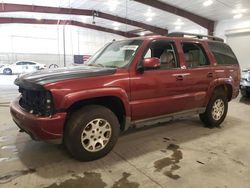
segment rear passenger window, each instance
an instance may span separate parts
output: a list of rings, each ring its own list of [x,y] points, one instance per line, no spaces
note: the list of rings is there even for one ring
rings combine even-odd
[[[188,42],[186,43],[182,43],[182,46],[185,58],[186,64],[189,68],[197,67],[202,66],[209,65],[209,61],[208,61],[204,51],[201,45]]]
[[[234,64],[238,64],[237,58],[236,57],[230,47],[224,43],[214,42],[209,42],[208,44],[210,49],[212,52],[216,60],[217,64]]]

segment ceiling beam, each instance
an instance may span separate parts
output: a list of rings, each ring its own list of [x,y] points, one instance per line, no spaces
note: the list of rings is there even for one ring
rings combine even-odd
[[[180,8],[174,6],[157,0],[134,0],[134,1],[150,6],[161,10],[166,11],[173,14],[186,18],[190,20],[207,29],[208,30],[208,34],[212,35],[214,31],[214,21],[201,16],[195,14]]]
[[[39,24],[58,25],[71,25],[86,28],[100,31],[105,32],[111,33],[119,35],[126,37],[137,37],[138,35],[122,31],[112,29],[99,26],[80,22],[71,20],[58,20],[44,19],[40,20],[27,18],[17,18],[4,17],[0,18],[0,24],[16,23],[27,24]]]
[[[165,35],[169,32],[167,31],[169,30],[158,27],[150,25],[140,22],[121,17],[102,12],[98,11],[85,9],[65,8],[49,7],[45,6],[25,5],[19,4],[15,4],[1,3],[0,6],[0,12],[21,12],[19,11],[26,12],[47,13],[59,14],[72,15],[77,15],[92,16],[94,15],[103,19],[111,20],[117,22],[142,28],[153,32],[158,34]]]

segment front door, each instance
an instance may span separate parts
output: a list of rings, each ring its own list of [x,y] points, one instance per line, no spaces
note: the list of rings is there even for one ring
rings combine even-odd
[[[176,112],[182,110],[183,103],[186,103],[183,99],[182,90],[182,77],[179,76],[182,71],[180,68],[179,57],[177,56],[175,43],[170,41],[155,40],[151,44],[145,52],[144,58],[154,57],[159,58],[161,63],[160,68],[156,69],[144,70],[144,73],[132,73],[130,78],[131,96],[130,105],[131,103],[132,117],[132,121],[146,119],[152,117],[159,116]]]

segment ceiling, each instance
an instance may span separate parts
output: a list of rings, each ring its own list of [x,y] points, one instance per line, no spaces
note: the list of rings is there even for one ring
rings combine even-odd
[[[59,7],[95,10],[141,22],[173,31],[193,31],[197,33],[206,33],[207,30],[193,22],[185,18],[139,3],[132,0],[60,0],[52,0],[48,1],[42,0],[2,0],[3,3],[10,3],[32,5]],[[162,2],[169,4],[215,21],[218,21],[226,19],[232,19],[235,15],[242,16],[250,15],[250,0],[209,0],[214,2],[209,6],[204,6],[203,3],[208,0],[159,0]],[[0,13],[0,17],[34,18],[37,19],[69,19],[92,24],[93,18],[90,16],[78,16],[37,13],[17,12],[11,12],[7,13]],[[129,31],[138,30],[138,27],[128,25],[120,23],[116,23],[113,21],[100,18],[95,18],[95,24],[101,26],[124,31]],[[144,34],[149,32],[147,31],[143,31]]]

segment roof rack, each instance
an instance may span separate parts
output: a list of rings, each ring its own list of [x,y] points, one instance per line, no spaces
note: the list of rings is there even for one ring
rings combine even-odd
[[[215,41],[224,42],[224,39],[217,37],[209,35],[195,34],[190,33],[178,32],[172,32],[174,33],[169,33],[168,36],[173,37],[190,37],[200,39],[208,38],[207,39]]]

